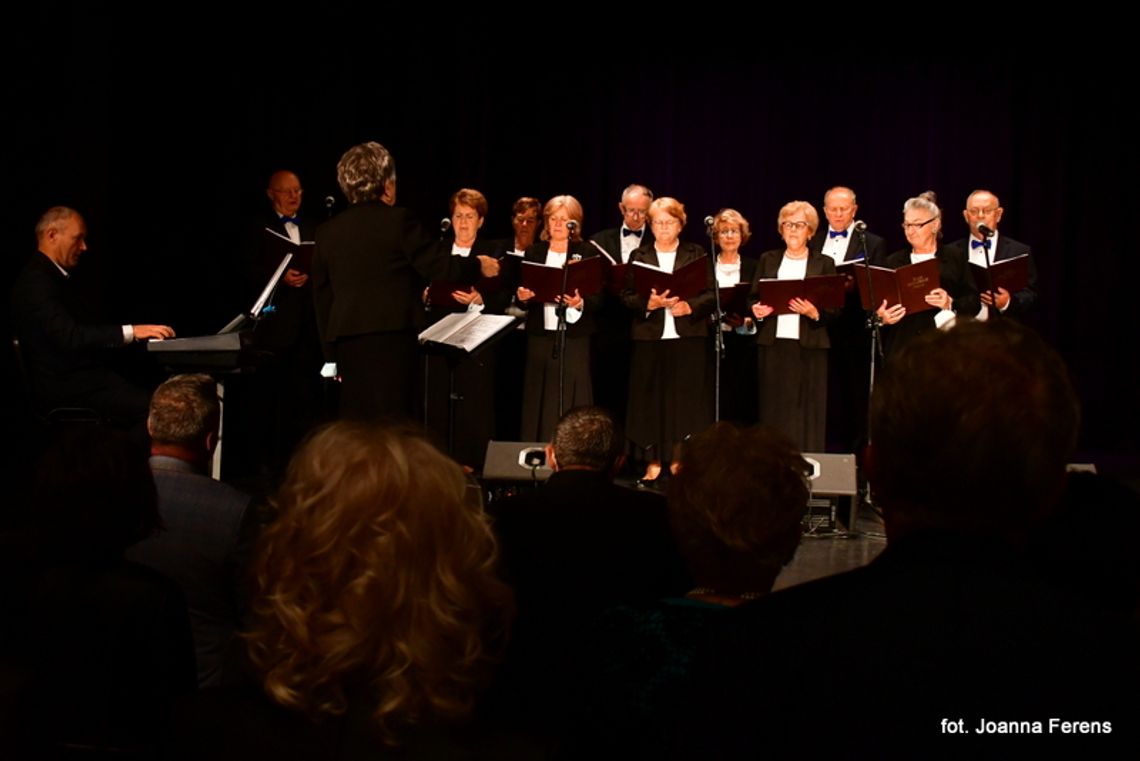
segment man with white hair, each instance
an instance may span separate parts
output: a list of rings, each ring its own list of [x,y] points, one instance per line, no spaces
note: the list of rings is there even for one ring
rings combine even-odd
[[[103,350],[121,347],[136,341],[175,337],[170,326],[149,324],[103,325],[88,317],[74,288],[71,274],[87,247],[87,228],[83,217],[74,209],[58,206],[45,211],[36,225],[37,250],[17,278],[12,293],[14,324],[34,395],[44,408],[75,407],[90,408],[114,422],[128,427],[145,419],[149,396],[144,390],[133,385],[105,366],[100,355]]]

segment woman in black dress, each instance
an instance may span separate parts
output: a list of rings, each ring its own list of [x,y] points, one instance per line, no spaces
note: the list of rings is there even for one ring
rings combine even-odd
[[[675,199],[663,196],[650,204],[649,215],[655,239],[631,253],[626,288],[622,294],[623,303],[632,313],[631,337],[633,345],[627,423],[627,435],[636,448],[634,457],[646,463],[645,480],[657,480],[662,463],[674,461],[674,448],[688,435],[702,430],[712,422],[712,373],[707,350],[708,318],[715,308],[714,282],[705,251],[699,245],[680,241],[679,236],[687,219],[683,205]],[[702,258],[706,260],[706,289],[683,299],[668,292],[643,294],[634,289],[634,266],[639,263],[671,272]]]
[[[714,218],[713,229],[719,252],[716,259],[716,279],[722,294],[722,310],[725,314],[721,327],[725,348],[720,377],[720,419],[745,424],[755,423],[757,417],[755,324],[743,300],[738,309],[725,300],[728,288],[752,283],[758,260],[741,256],[740,249],[751,237],[749,221],[737,211],[729,208],[720,210]]]
[[[495,350],[487,348],[470,357],[429,354],[425,363],[425,423],[440,446],[459,462],[478,470],[483,463],[487,443],[494,435],[495,413],[494,377],[495,373]],[[454,241],[441,243],[452,257],[497,256],[498,243],[478,236],[489,208],[485,197],[479,190],[464,188],[451,195],[449,206]],[[455,283],[433,283],[435,292],[441,284],[447,295],[441,295],[441,303],[428,302],[428,323],[433,324],[449,314],[462,311],[501,315],[511,296],[500,287],[501,277],[479,279],[474,285],[465,286]],[[425,291],[426,301],[431,291]],[[451,399],[453,389],[457,399]]]
[[[801,280],[813,276],[836,274],[834,262],[830,257],[808,251],[808,242],[819,225],[819,214],[808,202],[794,201],[781,208],[776,225],[785,242],[785,248],[768,251],[761,255],[752,290],[752,314],[758,322],[757,341],[759,406],[759,421],[784,433],[803,451],[821,451],[825,444],[827,389],[827,354],[830,344],[825,324],[833,310],[821,310],[804,298],[792,298],[783,314],[777,314],[777,305],[762,303],[759,299],[759,283],[761,279]]]
[[[593,400],[589,358],[590,336],[593,330],[592,315],[599,305],[600,292],[585,299],[579,292],[561,295],[560,302],[566,305],[566,328],[564,397],[559,399],[559,361],[555,356],[559,303],[535,303],[535,292],[520,286],[516,292],[516,302],[528,311],[526,327],[528,338],[523,394],[521,439],[525,441],[550,441],[555,427],[562,413],[578,406],[591,404]],[[581,235],[583,212],[581,205],[573,196],[562,195],[551,198],[542,210],[545,222],[540,241],[526,251],[523,261],[557,267],[597,255],[595,247],[583,243]]]

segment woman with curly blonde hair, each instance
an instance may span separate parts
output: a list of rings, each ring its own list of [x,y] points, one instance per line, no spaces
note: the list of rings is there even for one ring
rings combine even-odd
[[[324,427],[303,444],[291,461],[284,484],[272,502],[278,516],[263,532],[255,559],[254,624],[246,636],[249,655],[269,699],[286,710],[261,705],[243,734],[256,736],[261,750],[282,743],[295,755],[305,749],[326,758],[348,745],[380,747],[436,743],[471,716],[477,689],[483,686],[503,641],[512,607],[511,592],[495,575],[496,547],[477,491],[469,490],[462,469],[418,435],[401,429],[342,422]],[[311,722],[298,722],[289,712],[304,713]]]

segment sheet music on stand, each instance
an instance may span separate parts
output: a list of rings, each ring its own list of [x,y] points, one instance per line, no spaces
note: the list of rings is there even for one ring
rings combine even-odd
[[[447,315],[430,327],[419,334],[418,339],[421,344],[437,344],[460,349],[468,353],[472,353],[492,338],[515,324],[519,319],[509,315],[489,315],[478,312],[464,312]]]

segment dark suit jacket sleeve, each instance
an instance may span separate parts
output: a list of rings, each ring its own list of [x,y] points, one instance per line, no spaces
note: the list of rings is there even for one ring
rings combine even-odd
[[[643,315],[648,309],[648,297],[640,295],[634,288],[634,271],[632,266],[626,269],[626,285],[621,294],[621,301],[630,311],[638,315]],[[651,249],[643,246],[631,252],[629,260],[630,265],[636,262],[657,263],[655,258],[650,262]]]
[[[318,230],[311,266],[311,279],[318,331],[318,337],[322,344],[325,361],[335,361],[335,355],[334,342],[328,339],[328,326],[333,296],[329,276],[327,256],[328,252],[322,245],[321,237]]]
[[[980,310],[981,304],[972,274],[969,269],[965,252],[952,246],[942,246],[938,252],[938,258],[942,261],[941,270],[942,286],[953,298],[952,308],[956,314],[973,318]]]
[[[716,303],[716,295],[714,291],[716,284],[714,268],[714,263],[710,257],[707,262],[706,289],[686,301],[692,309],[691,321],[703,320],[715,311]],[[706,255],[704,249],[696,244],[681,244],[691,250],[686,262],[687,263]]]
[[[122,346],[124,342],[122,325],[87,325],[79,323],[65,305],[63,293],[63,276],[55,269],[55,265],[44,254],[37,252],[17,281],[12,298],[14,316],[18,333],[24,341],[46,341],[48,350],[65,353],[82,352]]]
[[[1037,281],[1037,268],[1029,246],[1000,235],[996,262],[1022,255],[1028,255],[1028,282],[1026,288],[1022,289],[1011,295],[1010,305],[1007,307],[1006,314],[1018,317],[1023,317],[1034,308],[1038,300]]]

